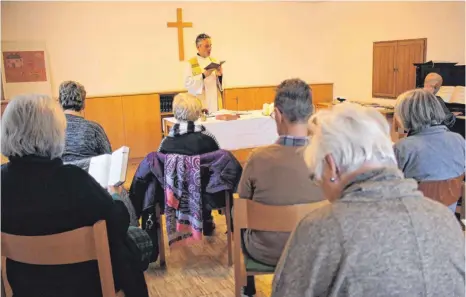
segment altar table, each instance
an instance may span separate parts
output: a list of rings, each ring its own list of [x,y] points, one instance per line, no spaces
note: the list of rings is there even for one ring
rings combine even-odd
[[[208,117],[205,122],[199,121],[195,123],[204,125],[207,131],[213,135],[217,140],[221,149],[231,150],[240,162],[245,162],[251,150],[255,148],[272,144],[278,139],[275,121],[269,116],[263,116],[261,110],[238,112],[241,117],[236,120],[228,121],[216,120],[214,116]],[[167,135],[171,127],[177,122],[175,118],[164,118],[163,126],[164,134]],[[218,114],[227,113],[237,113],[230,111],[223,110],[218,112]]]

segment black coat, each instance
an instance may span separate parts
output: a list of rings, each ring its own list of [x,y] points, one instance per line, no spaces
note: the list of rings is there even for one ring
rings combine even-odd
[[[165,137],[162,141],[160,145],[159,152],[166,154],[176,154],[192,156],[195,155],[200,155],[208,153],[213,152],[220,149],[217,142],[213,136],[206,132],[193,132],[184,134],[180,135],[177,135],[173,137]]]
[[[1,230],[6,233],[26,236],[49,235],[68,231],[86,226],[91,226],[99,220],[106,220],[115,284],[125,292],[126,296],[135,297],[148,296],[144,275],[139,266],[140,260],[132,251],[134,247],[126,235],[129,224],[129,214],[123,202],[114,199],[88,173],[73,165],[63,165],[61,158],[52,160],[33,156],[18,158],[12,158],[9,163],[2,165],[1,180]],[[12,287],[15,297],[26,297],[35,296],[48,297],[101,296],[100,280],[96,261],[68,265],[44,266],[28,265],[8,260],[6,266],[9,283]]]

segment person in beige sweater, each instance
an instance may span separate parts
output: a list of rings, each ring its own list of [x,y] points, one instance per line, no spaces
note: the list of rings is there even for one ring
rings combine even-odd
[[[311,88],[303,81],[298,79],[290,79],[283,82],[278,86],[274,104],[275,108],[272,116],[276,122],[279,138],[276,143],[253,151],[244,169],[238,190],[239,197],[247,199],[251,199],[260,203],[271,205],[288,205],[309,203],[322,201],[324,197],[320,189],[309,177],[309,172],[304,160],[303,152],[308,143],[308,127],[307,122],[313,111]],[[243,234],[243,250],[246,255],[257,262],[274,267],[279,259],[290,234],[283,232],[270,232],[250,230],[246,230]],[[244,294],[252,297],[255,293],[254,277],[249,276],[247,285],[244,289]]]

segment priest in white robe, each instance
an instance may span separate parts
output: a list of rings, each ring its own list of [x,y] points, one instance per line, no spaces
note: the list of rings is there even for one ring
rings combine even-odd
[[[203,108],[211,112],[217,111],[223,108],[222,99],[222,93],[223,89],[222,84],[222,69],[221,65],[218,69],[205,70],[205,67],[214,62],[219,64],[218,61],[210,56],[212,47],[211,38],[206,34],[199,34],[196,39],[196,46],[198,51],[197,55],[189,60],[186,66],[184,84],[189,93],[201,100]]]

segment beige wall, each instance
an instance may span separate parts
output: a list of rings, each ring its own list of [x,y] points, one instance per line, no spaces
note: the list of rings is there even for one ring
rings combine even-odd
[[[324,30],[331,40],[334,58],[333,62],[335,89],[334,96],[344,96],[351,99],[360,99],[364,100],[372,98],[372,49],[374,41],[378,41],[421,38],[427,38],[427,61],[432,60],[457,62],[461,64],[465,64],[465,2],[355,2],[349,3],[333,2],[319,4],[320,15],[329,16],[335,21]]]
[[[176,7],[182,7],[184,20],[193,22],[194,28],[185,30],[185,52],[187,58],[195,54],[193,42],[198,33],[205,32],[213,36],[214,49],[213,56],[227,60],[224,68],[226,87],[278,84],[283,78],[300,77],[310,82],[335,82],[335,95],[356,99],[365,99],[371,96],[372,41],[414,38],[428,38],[427,59],[456,61],[463,63],[465,53],[464,2],[350,2],[281,3],[249,2],[222,3],[100,2],[75,3],[71,2],[2,2],[2,41],[44,41],[47,47],[53,88],[55,92],[60,81],[70,79],[77,80],[86,85],[89,95],[100,95],[148,92],[183,88],[183,63],[178,61],[177,30],[166,28],[166,22],[176,20]]]

